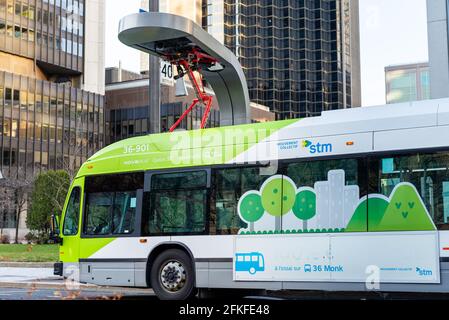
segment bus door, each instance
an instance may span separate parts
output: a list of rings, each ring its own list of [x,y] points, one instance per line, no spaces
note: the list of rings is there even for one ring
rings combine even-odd
[[[79,255],[79,248],[81,224],[81,217],[83,198],[83,194],[84,178],[82,177],[74,180],[68,194],[69,195],[64,207],[63,214],[61,214],[61,233],[62,243],[59,248],[60,260],[65,264],[78,263]]]
[[[141,257],[138,250],[133,249],[139,247],[141,204],[142,203],[144,172],[124,173],[89,176],[85,177],[85,184],[81,230],[79,258],[80,266],[80,277],[82,281],[103,285],[134,285],[134,260]]]

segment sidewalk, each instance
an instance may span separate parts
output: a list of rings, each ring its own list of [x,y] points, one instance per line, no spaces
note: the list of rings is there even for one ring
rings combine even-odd
[[[60,287],[65,285],[62,277],[56,276],[53,275],[53,268],[40,268],[36,266],[30,267],[10,267],[12,266],[5,267],[3,263],[0,267],[0,287],[19,287],[21,288],[36,285],[49,285],[53,288],[56,286]]]
[[[53,268],[54,262],[6,262],[2,261],[1,263],[0,261],[0,268],[6,267],[23,268]]]

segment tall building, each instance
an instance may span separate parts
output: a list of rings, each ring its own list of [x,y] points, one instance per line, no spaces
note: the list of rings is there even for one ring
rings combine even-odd
[[[427,17],[428,47],[430,78],[430,98],[435,99],[449,97],[449,22],[448,18],[449,12],[449,0],[427,0]]]
[[[386,104],[424,100],[430,98],[429,63],[415,63],[413,64],[409,64],[389,66],[385,67],[386,97]]]
[[[202,0],[203,13],[202,26],[236,54],[244,70],[247,80],[251,101],[268,106],[276,113],[277,119],[293,118],[319,115],[324,110],[356,107],[361,105],[360,76],[359,28],[358,0],[325,0],[321,1],[299,0]]]
[[[87,158],[104,145],[104,0],[0,0],[0,170],[7,179],[30,180],[40,171],[50,169],[63,169],[74,172]],[[5,222],[0,221],[3,227],[11,227],[15,223],[13,214]]]

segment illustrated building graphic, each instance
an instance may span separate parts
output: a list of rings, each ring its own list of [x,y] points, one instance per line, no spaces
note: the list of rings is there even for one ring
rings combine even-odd
[[[314,210],[313,202],[309,201],[315,197],[315,212],[308,216],[310,219],[297,214],[305,208],[300,205],[292,209],[279,217],[275,217],[265,210],[264,214],[257,221],[248,223],[248,229],[242,229],[241,232],[277,232],[281,231],[291,233],[295,233],[299,231],[306,232],[335,232],[337,228],[340,232],[347,227],[360,201],[360,191],[358,185],[346,185],[345,174],[345,170],[340,169],[328,171],[327,181],[318,181],[314,183],[314,188],[297,186],[296,193],[295,205],[300,202],[307,204],[307,209]],[[261,191],[254,190],[250,191],[243,195],[240,201],[250,194],[254,193],[263,196],[263,185]],[[276,178],[285,180],[294,185],[294,182],[286,176],[276,175],[268,179]],[[308,192],[308,200],[300,195]],[[280,218],[281,224],[279,227],[276,222]]]
[[[349,221],[359,201],[359,186],[355,185],[349,186],[345,185],[345,170],[332,170],[328,172],[328,181],[320,181],[315,183],[314,187],[316,195],[316,213],[315,217],[308,221],[308,229],[326,229],[345,228]]]

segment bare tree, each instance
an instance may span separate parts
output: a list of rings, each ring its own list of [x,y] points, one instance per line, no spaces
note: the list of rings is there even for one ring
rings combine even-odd
[[[28,197],[32,189],[33,178],[31,177],[23,180],[17,179],[5,178],[0,180],[0,205],[2,209],[0,213],[2,221],[1,235],[3,235],[4,222],[5,222],[7,217],[10,213],[14,212],[15,227],[15,243],[18,243],[18,234],[20,223],[21,215],[25,208],[28,202]]]

